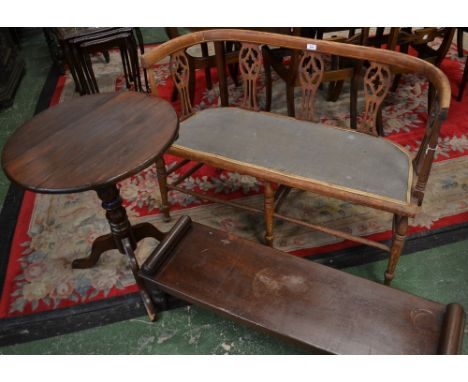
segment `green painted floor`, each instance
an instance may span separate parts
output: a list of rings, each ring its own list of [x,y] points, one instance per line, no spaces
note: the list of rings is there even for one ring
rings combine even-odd
[[[0,348],[0,354],[302,354],[301,350],[286,344],[270,336],[219,317],[212,313],[200,308],[191,306],[162,313],[158,322],[151,323],[144,317],[134,319],[57,337],[11,346]],[[416,253],[401,258],[398,269],[398,274],[393,287],[430,299],[444,303],[459,302],[468,310],[468,240]],[[373,280],[380,280],[384,271],[386,260],[348,269],[345,271]],[[462,354],[468,354],[468,334],[465,329],[465,340]]]
[[[267,335],[252,330],[219,317],[205,310],[193,306],[162,313],[158,323],[151,323],[144,317],[57,337],[6,347],[0,348],[0,354],[225,354],[297,354],[301,351]],[[394,282],[394,287],[443,303],[459,302],[468,310],[468,240],[401,257],[397,277]],[[38,98],[50,68],[51,63],[46,43],[40,30],[25,30],[20,51],[26,62],[26,73],[17,92],[14,105],[10,108],[0,111],[0,149],[11,133],[33,115]],[[381,261],[349,269],[345,271],[373,280],[381,280],[386,261]],[[158,42],[166,38],[162,28],[142,28],[145,42]],[[3,202],[9,183],[4,174],[0,172],[0,204]],[[465,342],[463,353],[468,355],[468,339],[465,330]]]

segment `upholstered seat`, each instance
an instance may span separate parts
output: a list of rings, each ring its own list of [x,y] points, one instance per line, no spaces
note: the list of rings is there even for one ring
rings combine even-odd
[[[317,183],[329,185],[371,197],[380,198],[403,204],[409,204],[412,170],[411,160],[407,152],[389,140],[353,131],[264,112],[257,112],[231,107],[201,110],[181,123],[179,137],[175,146],[219,157],[224,160],[241,163],[263,169],[267,172],[275,172]]]

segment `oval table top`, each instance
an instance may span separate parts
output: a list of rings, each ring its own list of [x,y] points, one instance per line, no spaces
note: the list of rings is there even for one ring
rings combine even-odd
[[[11,181],[36,192],[49,193],[62,193],[77,192],[104,187],[135,174],[148,166],[168,148],[177,137],[179,122],[175,111],[169,103],[162,99],[135,92],[118,92],[89,95],[67,101],[42,112],[18,129],[9,139],[5,145],[2,156],[2,168]]]

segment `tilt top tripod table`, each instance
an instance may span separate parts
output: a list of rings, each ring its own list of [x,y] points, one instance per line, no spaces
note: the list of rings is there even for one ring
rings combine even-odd
[[[138,241],[149,236],[161,241],[165,235],[148,222],[131,226],[121,200],[116,183],[133,175],[157,161],[177,137],[179,123],[176,113],[169,103],[161,99],[134,92],[96,94],[77,98],[48,109],[37,115],[14,133],[5,145],[2,156],[3,170],[12,182],[34,192],[56,194],[95,190],[102,203],[110,228],[110,234],[98,237],[93,243],[91,253],[88,257],[74,260],[72,268],[88,268],[94,266],[103,252],[116,249],[127,255],[149,317],[153,321],[156,317],[155,309],[145,285],[137,275],[139,269],[134,252]]]

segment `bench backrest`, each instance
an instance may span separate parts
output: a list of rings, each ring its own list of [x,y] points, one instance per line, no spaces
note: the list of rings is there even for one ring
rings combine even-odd
[[[242,75],[244,94],[242,106],[252,110],[258,110],[257,93],[257,82],[262,66],[262,46],[282,47],[301,51],[298,67],[298,76],[302,92],[300,118],[308,120],[315,119],[314,107],[316,92],[326,75],[324,61],[324,55],[340,56],[368,63],[363,76],[364,86],[365,109],[361,122],[357,128],[360,132],[377,135],[376,123],[379,109],[392,84],[394,72],[409,72],[418,73],[426,77],[430,84],[429,91],[429,108],[426,132],[416,156],[413,161],[416,181],[412,191],[417,203],[421,204],[437,144],[441,121],[445,119],[450,103],[451,92],[448,80],[441,70],[429,63],[415,57],[393,51],[341,43],[333,41],[317,40],[300,37],[247,30],[225,29],[213,29],[183,35],[167,42],[144,54],[141,58],[142,66],[147,69],[167,56],[171,57],[171,71],[175,85],[180,93],[182,120],[193,114],[189,93],[189,60],[184,49],[205,42],[228,41],[240,42],[239,59],[239,68]],[[154,75],[149,75],[151,94],[157,95]]]

